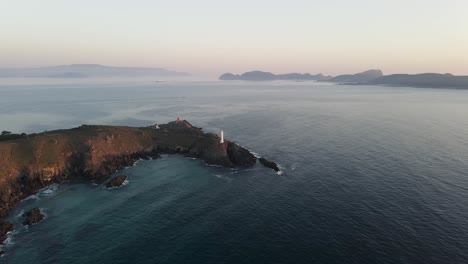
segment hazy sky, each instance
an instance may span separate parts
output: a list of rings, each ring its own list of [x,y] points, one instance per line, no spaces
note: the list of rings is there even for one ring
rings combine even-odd
[[[147,0],[0,0],[0,67],[35,66],[77,63],[94,63],[123,66],[156,66],[203,75],[217,75],[224,72],[240,72],[257,69],[279,72],[304,72],[334,74],[380,68],[386,73],[407,72],[449,72],[468,75],[468,0],[462,0],[291,0],[286,1],[242,0],[231,1],[213,0],[167,1]]]

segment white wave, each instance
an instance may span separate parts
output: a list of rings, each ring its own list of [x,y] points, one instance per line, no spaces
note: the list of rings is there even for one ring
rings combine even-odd
[[[48,215],[47,211],[49,211],[45,208],[39,207],[40,213],[41,214],[43,215],[43,219],[39,222],[42,222],[46,220],[47,218],[48,220]]]
[[[214,174],[214,176],[220,179],[227,181],[228,183],[232,182],[233,179],[227,175],[219,174]]]
[[[24,212],[25,213],[23,209],[21,209],[19,213],[15,216],[15,218],[19,218],[23,217]]]
[[[32,195],[31,195],[27,197],[24,199],[23,200],[23,201],[35,199],[34,200],[40,199],[40,197],[35,194],[34,194]]]
[[[51,196],[55,194],[56,194],[57,191],[59,186],[58,184],[53,184],[49,186],[38,191],[39,198],[41,196]]]
[[[281,170],[277,172],[277,175],[282,175],[284,172]]]
[[[204,163],[206,165],[212,167],[218,167],[222,168],[224,166],[214,164]]]
[[[14,230],[15,231],[11,231],[7,232],[7,236],[5,240],[4,239],[3,243],[5,246],[13,245],[14,243],[13,239],[14,235],[18,232]]]

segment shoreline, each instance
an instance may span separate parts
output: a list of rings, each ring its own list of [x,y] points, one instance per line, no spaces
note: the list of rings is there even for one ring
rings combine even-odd
[[[176,154],[201,160],[206,166],[231,167],[251,167],[257,163],[257,157],[245,148],[228,140],[221,142],[217,135],[203,132],[201,128],[194,127],[186,120],[179,120],[157,126],[143,127],[108,126],[93,126],[83,125],[76,128],[51,131],[36,134],[32,137],[26,137],[10,140],[0,141],[0,162],[7,165],[0,168],[0,223],[9,224],[4,222],[10,211],[22,201],[36,194],[42,189],[47,188],[54,184],[60,184],[66,182],[87,182],[98,185],[109,179],[111,175],[128,167],[135,166],[139,160],[150,160],[157,159],[164,155],[171,155]]]

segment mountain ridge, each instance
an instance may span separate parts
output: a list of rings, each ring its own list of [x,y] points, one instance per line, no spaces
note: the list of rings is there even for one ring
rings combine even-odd
[[[36,77],[55,78],[77,78],[100,77],[127,77],[150,76],[190,76],[190,74],[183,72],[179,72],[162,68],[152,67],[127,67],[109,66],[98,64],[69,64],[67,65],[62,65],[39,67],[9,68],[0,68],[0,77],[13,77],[32,78]]]
[[[298,73],[282,74],[277,75],[270,72],[256,71],[247,72],[240,75],[236,75],[229,73],[225,73],[218,78],[222,80],[265,81],[284,80],[303,81],[307,80],[321,82],[330,82],[340,84],[364,85],[404,86],[422,88],[438,88],[461,89],[468,89],[468,76],[458,76],[448,73],[443,74],[437,73],[403,74],[396,74],[384,75],[382,71],[378,69],[373,69],[353,74],[347,74],[339,75],[334,77],[321,74],[313,75],[307,73],[303,74]]]
[[[319,74],[313,75],[309,73],[296,73],[278,74],[274,74],[270,72],[255,70],[256,71],[251,71],[243,73],[244,74],[236,75],[231,73],[227,73],[223,74],[219,77],[219,80],[234,80],[257,81],[264,81],[285,80],[305,81],[308,80],[324,80],[332,77],[330,76],[325,76],[321,73]]]

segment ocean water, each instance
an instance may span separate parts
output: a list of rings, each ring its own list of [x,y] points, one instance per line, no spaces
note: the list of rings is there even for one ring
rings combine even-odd
[[[144,125],[169,122],[179,116],[208,131],[215,132],[224,129],[226,138],[233,140],[262,156],[278,162],[285,172],[281,176],[257,164],[251,169],[231,169],[207,166],[203,162],[179,156],[168,156],[152,161],[140,161],[134,166],[117,173],[129,175],[128,185],[112,190],[91,183],[54,185],[23,201],[9,216],[18,229],[10,235],[7,247],[8,252],[0,261],[9,263],[357,263],[468,263],[468,91],[374,86],[341,86],[308,82],[301,83],[291,82],[176,82],[158,83],[148,80],[58,82],[37,81],[33,84],[4,81],[0,86],[0,130],[19,132],[36,132],[85,124]],[[21,227],[21,213],[33,207],[41,207],[47,216],[45,220],[28,228]]]

